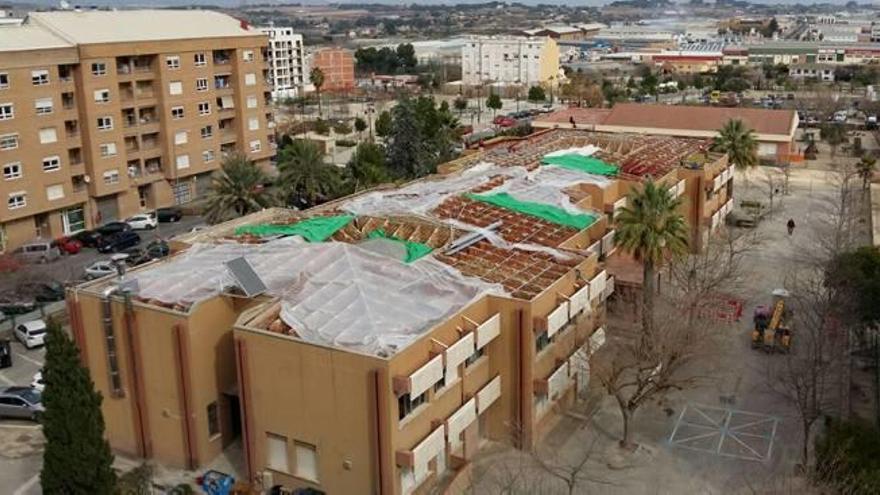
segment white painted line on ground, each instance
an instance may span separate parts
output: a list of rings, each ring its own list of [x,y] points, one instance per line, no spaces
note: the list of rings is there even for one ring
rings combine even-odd
[[[12,495],[23,495],[31,488],[39,482],[40,477],[39,473],[38,473],[14,491]]]
[[[31,425],[9,424],[4,424],[0,423],[0,429],[8,428],[21,429],[27,429],[32,430],[41,429],[42,425],[37,424]]]
[[[15,353],[15,355],[22,359],[38,366],[42,367],[44,363],[41,361],[36,360],[27,356],[23,354],[17,353]]]

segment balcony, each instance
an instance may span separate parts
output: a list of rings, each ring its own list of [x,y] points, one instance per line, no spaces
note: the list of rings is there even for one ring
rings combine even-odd
[[[163,172],[160,158],[153,158],[147,159],[144,163],[144,171],[147,176],[161,175]]]
[[[232,50],[214,50],[212,53],[213,64],[216,66],[228,65],[232,63],[231,62],[233,55]]]

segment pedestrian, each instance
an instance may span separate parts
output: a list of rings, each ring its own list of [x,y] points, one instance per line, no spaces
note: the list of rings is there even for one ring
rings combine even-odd
[[[787,223],[787,226],[788,234],[791,236],[795,227],[795,223],[793,219],[789,219]]]

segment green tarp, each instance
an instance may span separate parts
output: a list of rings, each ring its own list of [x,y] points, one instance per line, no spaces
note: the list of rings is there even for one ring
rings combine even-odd
[[[335,232],[344,227],[356,217],[352,215],[340,215],[338,216],[325,216],[308,218],[294,224],[286,225],[261,224],[238,227],[235,231],[235,235],[250,234],[263,237],[278,235],[287,236],[298,235],[310,242],[321,242],[332,236]]]
[[[577,154],[566,154],[568,155],[550,156],[544,156],[541,162],[546,165],[553,165],[592,174],[610,176],[616,175],[618,171],[618,167],[593,157],[589,157]]]
[[[413,262],[430,253],[434,249],[427,245],[417,242],[407,241],[387,234],[381,229],[377,229],[370,232],[367,236],[368,239],[375,239],[379,238],[392,240],[402,243],[406,249],[406,256],[404,260],[407,264]]]
[[[552,205],[541,203],[521,201],[514,198],[507,193],[499,193],[495,194],[467,194],[467,198],[487,203],[524,214],[540,218],[553,223],[580,229],[585,228],[596,221],[596,216],[589,214],[575,214],[569,213],[563,209]]]

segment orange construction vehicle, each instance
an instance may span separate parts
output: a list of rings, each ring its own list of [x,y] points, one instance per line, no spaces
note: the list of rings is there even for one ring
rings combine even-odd
[[[752,348],[761,349],[767,352],[790,352],[792,333],[790,325],[791,312],[785,303],[790,294],[784,289],[775,289],[773,294],[772,312],[769,307],[762,305],[756,308],[753,315],[754,327],[752,333]]]

